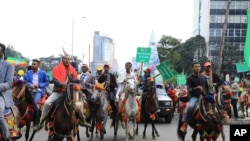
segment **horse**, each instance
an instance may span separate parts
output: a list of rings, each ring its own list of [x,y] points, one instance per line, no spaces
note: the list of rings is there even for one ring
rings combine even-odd
[[[34,115],[34,111],[35,105],[33,99],[32,92],[31,92],[26,84],[26,82],[21,80],[19,80],[13,83],[13,89],[12,94],[14,103],[18,109],[20,113],[20,120],[19,127],[20,129],[25,126],[26,126],[25,139],[27,141],[32,141],[35,133],[34,129],[31,136],[29,139],[29,134],[32,121],[34,123],[35,123],[34,121],[36,120]]]
[[[250,94],[246,91],[243,93],[242,94],[239,99],[239,103],[240,107],[239,107],[242,112],[244,117],[245,117],[245,113],[246,113],[246,117],[248,117],[249,116],[248,109],[250,106]]]
[[[75,136],[77,135],[77,140],[80,141],[79,130],[78,131],[79,123],[79,115],[77,112],[82,106],[81,100],[80,97],[81,91],[81,87],[79,84],[73,83],[69,83],[66,88],[67,89],[63,90],[62,97],[58,100],[50,111],[49,116],[49,141],[61,141],[65,138],[69,141],[74,141]]]
[[[140,103],[136,96],[137,96],[136,87],[136,80],[135,82],[134,78],[127,78],[124,83],[123,88],[123,92],[125,92],[121,95],[120,99],[122,99],[119,103],[119,119],[123,119],[122,120],[123,123],[124,121],[125,125],[126,141],[128,141],[129,137],[133,139],[135,141],[135,135],[137,134],[138,130],[138,126],[137,126],[140,120]],[[132,121],[133,125],[133,133],[131,137],[129,127],[128,125],[129,121]],[[121,120],[117,120],[116,127],[115,126],[116,133],[117,133],[119,121]],[[116,135],[115,137],[115,141],[117,139]]]
[[[91,113],[90,118],[92,119],[91,126],[91,130],[90,128],[91,133],[90,140],[94,139],[93,138],[94,127],[95,128],[99,131],[100,135],[100,140],[104,141],[104,134],[106,134],[106,125],[108,117],[108,103],[105,92],[105,89],[103,85],[99,83],[98,83],[96,84],[95,84],[93,93],[91,97]]]
[[[199,96],[199,100],[198,104],[194,110],[194,112],[191,119],[188,124],[190,127],[194,129],[192,136],[193,141],[197,140],[196,139],[196,136],[199,132],[200,136],[200,140],[203,141],[206,139],[208,141],[216,141],[218,137],[221,133],[225,133],[223,131],[223,126],[218,114],[215,109],[215,101],[212,95],[204,95],[203,91],[200,97]],[[185,137],[186,133],[181,131],[180,128],[182,124],[183,112],[183,110],[180,114],[177,130],[177,134],[180,140],[181,139],[183,141],[185,140]],[[225,141],[225,138],[223,138],[223,141]]]
[[[147,94],[146,95],[145,105],[142,105],[142,108],[144,108],[144,114],[147,114],[143,116],[145,117],[144,124],[143,137],[145,140],[146,136],[146,130],[148,122],[151,121],[152,127],[152,137],[154,141],[156,136],[160,137],[159,136],[158,132],[155,126],[156,115],[157,113],[158,106],[158,102],[157,98],[156,91],[154,84],[154,82],[152,81],[150,81],[148,87],[148,88],[150,91],[143,94]]]

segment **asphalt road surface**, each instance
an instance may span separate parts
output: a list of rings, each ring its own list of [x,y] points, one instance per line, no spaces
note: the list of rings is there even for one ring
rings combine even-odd
[[[163,119],[162,120],[160,119],[157,120],[156,127],[159,133],[160,137],[157,137],[156,140],[161,141],[179,141],[176,131],[177,130],[178,118],[179,117],[175,116],[174,117],[171,123],[169,124],[165,123]],[[152,134],[151,136],[152,129],[151,124],[148,125],[146,133],[146,139],[143,139],[142,137],[142,133],[144,128],[144,124],[140,122],[139,127],[139,134],[136,136],[136,140],[139,141],[148,141],[152,140]],[[106,141],[113,141],[114,139],[113,132],[113,128],[110,128],[110,122],[111,120],[109,119],[106,127],[107,133],[105,134],[104,139]],[[44,130],[40,130],[35,136],[33,140],[34,141],[46,141],[47,139],[47,132]],[[125,131],[124,129],[120,127],[118,131],[118,140],[121,141],[125,141]],[[85,128],[81,127],[80,130],[80,135],[81,141],[87,141],[90,140],[86,137],[85,132]],[[224,129],[226,137],[226,141],[229,141],[229,125],[224,125]],[[190,141],[192,140],[191,136],[192,130],[192,128],[188,128],[186,137],[186,141]],[[25,141],[24,134],[25,130],[25,126],[22,130],[23,137],[17,141]],[[92,141],[99,141],[99,137],[98,139],[94,134],[94,137]],[[220,137],[219,135],[218,141],[222,141],[221,135]],[[197,141],[198,139],[199,135],[198,137],[197,135]],[[132,124],[129,125],[132,126]]]

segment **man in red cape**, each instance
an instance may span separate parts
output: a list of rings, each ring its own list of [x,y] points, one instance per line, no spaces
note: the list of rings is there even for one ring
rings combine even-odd
[[[73,66],[70,63],[70,58],[67,56],[63,56],[62,58],[62,62],[61,62],[56,66],[52,69],[52,74],[54,85],[53,92],[48,98],[45,103],[43,108],[41,117],[40,122],[41,123],[34,127],[35,132],[36,131],[40,130],[44,126],[43,124],[49,112],[55,101],[56,101],[62,96],[62,92],[64,91],[67,86],[67,85],[69,82],[74,83],[79,83],[79,81],[77,78],[77,73]],[[77,112],[79,115],[81,122],[80,122],[82,126],[90,127],[91,125],[84,120],[86,119],[85,117],[81,111],[82,110],[78,110]]]

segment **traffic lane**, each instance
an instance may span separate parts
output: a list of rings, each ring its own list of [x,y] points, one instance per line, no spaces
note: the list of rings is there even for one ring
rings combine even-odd
[[[178,140],[177,134],[178,116],[174,116],[171,123],[169,125],[167,122],[166,124],[164,119],[158,119],[156,122],[156,127],[160,136],[161,137],[156,137],[156,140],[160,141],[164,141],[168,140],[170,141],[174,141]],[[136,137],[137,141],[143,141],[152,140],[152,127],[150,123],[148,125],[146,132],[146,139],[144,139],[142,138],[144,127],[144,123],[140,123],[139,126],[139,132],[137,136]],[[110,128],[110,120],[111,122],[110,118],[107,123],[106,128],[107,132],[104,137],[105,141],[113,141],[114,139],[114,133],[113,128]],[[43,130],[40,130],[35,136],[33,140],[34,141],[43,141],[47,140],[47,132]],[[118,130],[118,141],[124,141],[125,139],[125,131],[120,125],[120,128]],[[86,131],[84,127],[80,127],[80,136],[81,140],[88,140],[90,139],[86,137],[85,131]],[[227,140],[229,140],[229,125],[224,125],[224,131],[226,139]],[[191,136],[193,129],[189,127],[188,128],[186,138],[187,141],[192,140]],[[25,128],[23,128],[22,131],[23,136],[20,140],[20,141],[24,141],[25,140],[24,136]],[[95,134],[94,132],[94,137],[92,141],[99,141],[99,137],[98,139]],[[221,135],[220,134],[217,141],[222,141]],[[130,123],[130,129],[132,132],[132,123]],[[199,136],[198,134],[197,139],[198,141]],[[32,133],[31,131],[30,134]]]

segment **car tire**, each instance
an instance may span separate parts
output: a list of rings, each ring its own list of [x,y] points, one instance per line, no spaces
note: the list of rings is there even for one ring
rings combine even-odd
[[[172,116],[173,118],[172,114],[168,114],[170,115],[165,115],[165,122],[167,123],[171,123],[172,121]]]

